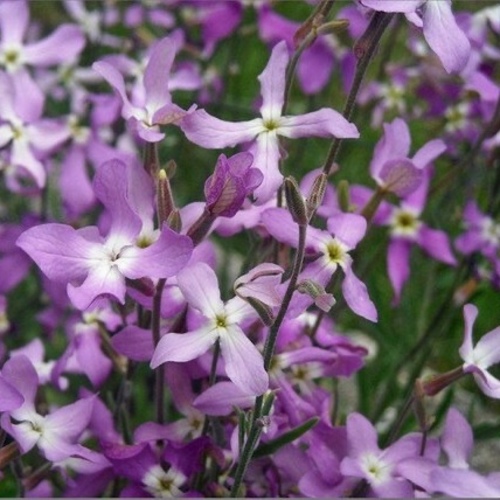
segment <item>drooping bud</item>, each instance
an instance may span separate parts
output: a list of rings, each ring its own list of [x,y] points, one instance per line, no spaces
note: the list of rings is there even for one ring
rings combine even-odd
[[[301,281],[297,285],[297,290],[301,293],[309,295],[314,301],[316,306],[324,312],[328,312],[335,303],[336,302],[332,294],[326,292],[323,286],[316,282],[310,279]]]
[[[307,198],[306,203],[308,218],[310,219],[319,207],[323,201],[326,190],[328,177],[325,173],[320,173],[314,180]]]
[[[298,224],[303,226],[308,224],[308,218],[306,204],[305,200],[301,193],[298,185],[294,178],[289,175],[284,181],[284,190],[288,209],[291,214],[294,221]]]
[[[235,281],[233,288],[236,295],[245,300],[251,298],[256,299],[272,307],[280,305],[281,298],[277,288],[281,281],[284,270],[278,265],[270,263],[263,263],[258,265],[242,276]]]

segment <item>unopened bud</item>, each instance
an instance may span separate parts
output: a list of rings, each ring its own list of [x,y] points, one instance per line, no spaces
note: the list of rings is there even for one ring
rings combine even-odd
[[[167,225],[174,231],[178,233],[182,230],[182,222],[179,210],[177,209],[173,209],[171,213],[169,215],[167,221]]]
[[[338,201],[340,208],[343,212],[350,212],[351,210],[350,199],[349,184],[347,180],[341,180],[337,187],[337,195]]]
[[[175,206],[172,196],[169,180],[167,173],[163,168],[158,172],[157,179],[157,187],[158,209],[158,215],[160,223],[161,224],[167,220]]]
[[[7,445],[0,448],[0,470],[4,468],[7,465],[13,460],[20,456],[19,446],[16,442],[12,442]]]
[[[324,173],[320,173],[314,180],[308,196],[306,201],[307,213],[309,218],[311,217],[321,204],[323,200],[326,191],[327,183],[327,175]]]
[[[294,221],[300,225],[307,225],[308,219],[306,205],[304,198],[301,193],[297,183],[293,177],[290,176],[284,179],[284,190],[288,209],[290,212]]]

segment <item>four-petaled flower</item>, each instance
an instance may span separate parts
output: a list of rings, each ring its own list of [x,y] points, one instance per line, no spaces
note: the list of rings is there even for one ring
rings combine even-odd
[[[201,312],[205,319],[203,325],[195,331],[182,334],[178,333],[168,333],[161,338],[155,350],[151,363],[152,369],[166,362],[185,362],[195,359],[205,353],[215,342],[219,341],[227,375],[236,385],[249,394],[260,395],[268,389],[268,376],[263,366],[263,358],[252,342],[247,338],[240,325],[243,320],[257,316],[252,308],[242,299],[235,297],[225,303],[221,300],[216,274],[207,264],[197,263],[180,272],[177,278],[179,286],[189,305]]]
[[[283,177],[279,170],[280,148],[278,136],[283,136],[288,138],[315,137],[357,138],[359,134],[356,127],[334,110],[327,108],[297,116],[282,116],[285,94],[285,74],[289,59],[286,42],[282,41],[275,46],[266,67],[259,77],[261,85],[262,104],[260,108],[261,117],[248,121],[234,123],[221,120],[210,115],[204,109],[197,110],[185,116],[179,124],[189,140],[205,148],[219,148],[230,147],[253,140],[250,150],[254,156],[254,166],[262,171],[264,178],[262,183],[254,192],[259,203],[264,203],[272,197],[282,182]]]

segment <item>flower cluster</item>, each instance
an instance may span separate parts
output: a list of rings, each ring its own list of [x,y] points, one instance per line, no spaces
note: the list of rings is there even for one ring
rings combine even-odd
[[[289,2],[227,0],[89,3],[79,0],[42,1],[0,0],[0,460],[1,496],[60,497],[348,497],[499,496],[498,472],[489,447],[484,461],[474,450],[474,432],[497,439],[499,411],[489,401],[500,397],[495,365],[500,362],[500,221],[500,94],[499,7],[477,4],[456,13],[450,0],[372,0]],[[486,334],[472,342],[475,319]]]

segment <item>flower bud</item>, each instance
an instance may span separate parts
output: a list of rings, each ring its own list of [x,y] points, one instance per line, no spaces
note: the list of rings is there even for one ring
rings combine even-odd
[[[212,215],[230,217],[234,216],[241,207],[246,197],[256,188],[262,183],[263,175],[257,168],[251,168],[254,156],[249,153],[245,152],[236,154],[229,158],[222,154],[218,158],[214,173],[207,180],[204,187],[204,191],[206,200],[206,209]]]
[[[328,312],[335,303],[335,300],[332,294],[326,292],[323,286],[316,282],[310,279],[299,282],[297,286],[297,290],[301,293],[306,294],[313,298],[316,306],[324,312]]]
[[[300,225],[307,225],[308,219],[305,200],[301,193],[299,188],[294,178],[290,176],[284,179],[284,190],[288,209],[290,212],[294,221]]]
[[[322,203],[325,193],[327,185],[327,175],[324,173],[322,173],[315,178],[306,201],[307,213],[309,218],[312,216]]]

